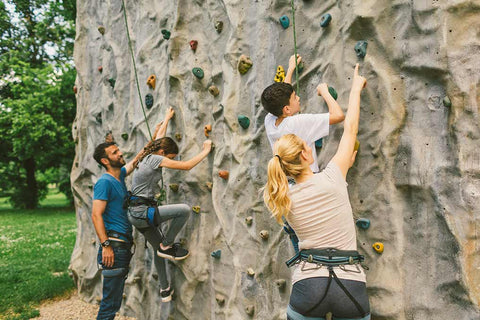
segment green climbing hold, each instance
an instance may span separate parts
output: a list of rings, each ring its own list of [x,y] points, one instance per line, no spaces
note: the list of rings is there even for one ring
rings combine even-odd
[[[153,105],[154,101],[153,99],[153,95],[149,93],[145,96],[145,104],[147,108],[147,109],[151,109]]]
[[[128,140],[128,136],[129,137],[127,133],[123,133],[121,136],[124,140]]]
[[[220,259],[221,255],[221,250],[219,249],[217,250],[212,252],[211,255],[213,257],[217,259]]]
[[[200,68],[196,67],[192,69],[192,73],[199,79],[203,79],[204,75],[204,71]]]
[[[173,192],[177,192],[179,189],[179,188],[178,184],[170,184],[169,187]]]
[[[216,21],[215,26],[215,30],[216,28],[217,33],[221,33],[223,29],[223,22],[221,21]]]
[[[237,66],[240,73],[243,74],[247,73],[250,68],[252,67],[253,63],[250,58],[245,55],[241,55],[239,58],[238,65],[239,66]]]
[[[302,60],[298,65],[298,73],[302,73],[304,69],[305,68],[304,63]]]
[[[321,138],[315,141],[315,147],[318,148],[322,148],[323,144],[323,139]]]
[[[112,88],[114,88],[116,83],[116,80],[113,78],[109,78],[108,81],[110,84]]]
[[[445,96],[443,100],[443,103],[445,107],[450,108],[452,105],[450,98],[447,96]]]
[[[328,89],[329,92],[332,97],[336,100],[337,100],[338,96],[338,95],[335,89],[334,88],[329,86]]]
[[[290,22],[288,16],[284,15],[279,18],[279,19],[281,26],[285,29],[287,29],[289,26]]]
[[[238,121],[240,125],[243,129],[247,129],[249,127],[250,123],[250,122],[249,118],[243,115],[239,115],[238,117]]]
[[[161,32],[163,34],[163,38],[167,40],[170,39],[171,35],[171,32],[165,29],[162,29]]]
[[[357,42],[354,48],[355,51],[357,56],[361,58],[364,58],[366,54],[367,46],[368,45],[367,41],[362,40]]]
[[[365,218],[361,218],[356,221],[356,226],[360,228],[365,230],[369,228],[370,224],[370,220]]]
[[[104,35],[105,31],[105,27],[103,25],[99,25],[101,26],[98,26],[98,30],[100,34]]]
[[[327,14],[322,15],[320,23],[321,28],[322,27],[327,27],[330,23],[332,19],[332,17],[329,13],[325,13]]]

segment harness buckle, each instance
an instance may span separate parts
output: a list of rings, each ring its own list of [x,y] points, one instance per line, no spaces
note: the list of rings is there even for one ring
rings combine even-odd
[[[354,264],[354,259],[351,255],[349,258],[349,264]]]
[[[313,255],[309,255],[307,259],[308,262],[311,263],[313,262]]]

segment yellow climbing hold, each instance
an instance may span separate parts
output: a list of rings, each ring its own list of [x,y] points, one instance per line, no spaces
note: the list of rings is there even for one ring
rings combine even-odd
[[[284,69],[280,64],[277,68],[277,69],[274,80],[276,82],[284,82],[285,78],[285,73]]]
[[[192,209],[195,213],[199,214],[200,212],[200,208],[201,210],[200,206],[193,206]]]
[[[356,140],[355,143],[354,147],[354,151],[358,151],[360,144],[359,140]]]
[[[372,246],[374,250],[378,253],[383,253],[384,249],[384,247],[383,243],[379,242],[377,242],[372,245]]]

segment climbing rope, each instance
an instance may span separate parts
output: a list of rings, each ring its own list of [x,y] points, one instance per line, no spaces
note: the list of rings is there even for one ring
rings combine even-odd
[[[293,28],[294,44],[294,52],[296,68],[295,67],[296,79],[296,85],[297,91],[296,89],[297,96],[299,93],[299,80],[298,71],[297,52],[296,38],[295,25],[295,15],[294,0],[291,0],[292,14],[292,24]]]
[[[150,128],[148,122],[140,90],[137,71],[136,66],[133,50],[131,44],[131,40],[128,25],[126,11],[125,1],[123,0],[122,1],[123,11],[125,23],[127,34],[129,49],[131,54],[134,70],[135,77],[137,88],[138,93],[143,113],[147,127],[149,135],[151,140],[153,139]]]

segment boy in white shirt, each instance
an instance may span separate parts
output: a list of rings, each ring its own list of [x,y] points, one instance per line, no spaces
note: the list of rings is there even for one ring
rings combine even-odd
[[[345,117],[341,108],[334,98],[329,94],[327,83],[322,83],[317,86],[317,94],[323,97],[327,104],[329,111],[328,113],[314,114],[297,114],[300,110],[300,99],[296,94],[291,84],[291,80],[296,66],[294,54],[289,60],[289,65],[284,83],[275,83],[266,88],[262,94],[261,99],[263,107],[269,112],[265,118],[265,127],[268,139],[272,148],[276,140],[286,134],[292,133],[298,136],[302,139],[315,151],[315,141],[328,135],[329,131],[329,125],[339,123],[343,121]],[[319,172],[319,169],[316,156],[314,156],[314,162],[310,167],[314,173]],[[297,62],[301,62],[301,57],[297,54]]]

